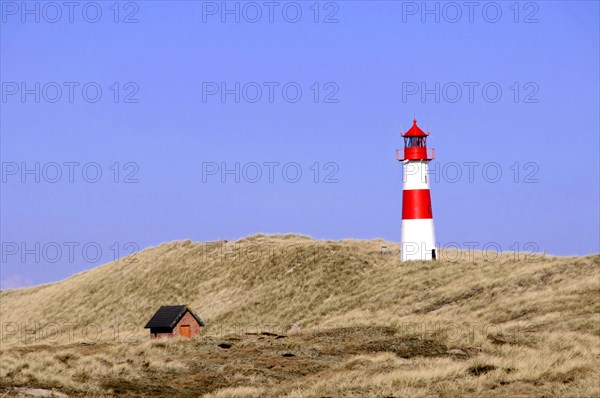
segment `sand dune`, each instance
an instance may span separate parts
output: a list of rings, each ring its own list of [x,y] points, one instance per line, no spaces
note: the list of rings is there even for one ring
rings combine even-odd
[[[2,329],[0,393],[17,394],[13,387],[50,388],[71,395],[188,396],[241,397],[286,396],[290,397],[351,396],[441,397],[464,396],[600,396],[600,256],[568,257],[506,253],[492,259],[479,252],[442,251],[438,262],[399,263],[396,244],[380,240],[317,241],[300,235],[256,235],[233,242],[170,242],[76,275],[61,282],[0,292]],[[197,339],[150,342],[143,326],[160,305],[187,304],[208,324],[203,336]],[[232,347],[224,350],[216,345],[227,340]],[[380,253],[380,246],[387,245],[391,253]]]

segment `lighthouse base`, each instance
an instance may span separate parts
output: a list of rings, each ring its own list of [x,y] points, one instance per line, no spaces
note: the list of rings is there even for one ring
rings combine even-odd
[[[433,219],[406,219],[402,221],[401,244],[401,261],[428,261],[435,260],[436,256],[435,237],[434,230]]]

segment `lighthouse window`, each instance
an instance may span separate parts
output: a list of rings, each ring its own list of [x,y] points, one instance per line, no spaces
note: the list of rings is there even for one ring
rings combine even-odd
[[[405,137],[405,147],[425,147],[426,145],[426,137]]]

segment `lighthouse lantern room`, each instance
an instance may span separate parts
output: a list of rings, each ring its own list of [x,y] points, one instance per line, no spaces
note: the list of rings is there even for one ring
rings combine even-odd
[[[401,136],[404,138],[404,149],[395,151],[397,160],[402,162],[403,168],[403,191],[402,214],[401,245],[401,261],[408,261],[412,260],[427,261],[436,259],[436,246],[428,174],[428,163],[434,159],[434,149],[428,149],[426,143],[429,133],[425,133],[418,127],[415,119],[411,128]]]

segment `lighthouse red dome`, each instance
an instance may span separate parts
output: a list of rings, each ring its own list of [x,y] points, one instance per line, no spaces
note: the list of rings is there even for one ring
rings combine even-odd
[[[428,150],[426,143],[429,133],[426,133],[417,126],[417,120],[413,119],[413,125],[407,132],[401,135],[404,139],[404,147],[403,151],[399,150],[397,152],[397,159],[401,161],[408,160],[432,160],[434,156],[433,154],[433,150]]]
[[[429,135],[430,134],[426,133],[417,126],[417,120],[413,118],[413,125],[406,133],[402,134],[402,137],[425,137]]]

